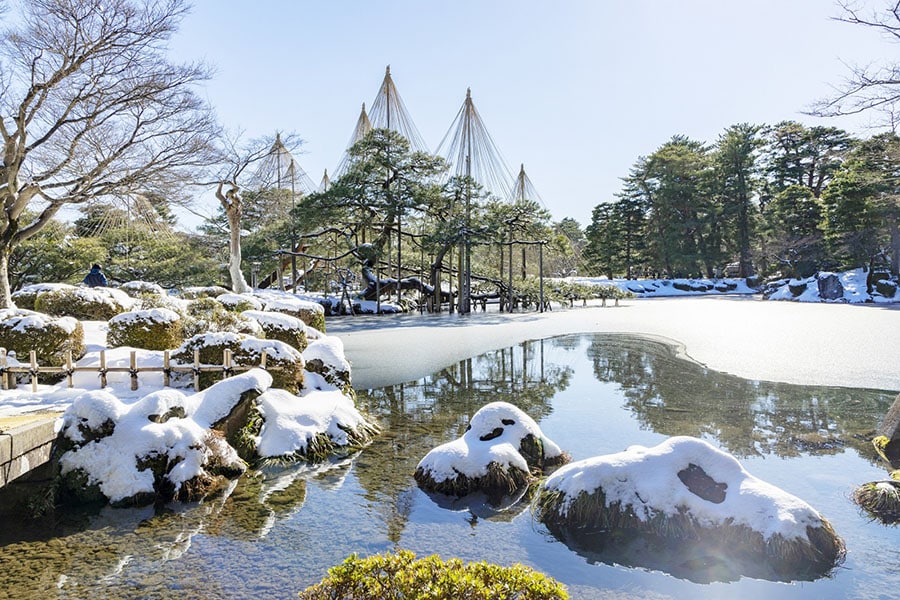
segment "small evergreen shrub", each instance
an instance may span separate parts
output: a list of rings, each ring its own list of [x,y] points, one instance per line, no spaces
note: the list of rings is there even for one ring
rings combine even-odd
[[[241,315],[228,310],[214,298],[206,297],[191,301],[185,309],[186,315],[184,326],[184,338],[211,332],[229,332],[259,335],[263,331],[256,322]]]
[[[203,287],[195,286],[183,288],[182,294],[184,298],[190,300],[204,298],[214,298],[230,292],[226,288],[218,286],[207,286]]]
[[[274,339],[287,343],[302,352],[307,349],[308,343],[306,331],[307,327],[303,321],[296,317],[282,313],[268,312],[253,310],[246,310],[240,314],[245,317],[256,321],[261,327],[266,339]]]
[[[141,298],[145,296],[152,295],[163,296],[167,295],[164,289],[159,285],[155,283],[143,281],[131,281],[122,284],[119,288],[130,296],[136,298]]]
[[[126,346],[159,351],[178,347],[183,341],[183,327],[181,318],[178,314],[170,310],[161,308],[123,313],[112,318],[108,323],[107,344],[112,347]]]
[[[261,310],[263,306],[262,302],[252,296],[239,294],[228,293],[216,296],[216,301],[222,304],[227,310],[238,313],[249,310]]]
[[[268,301],[264,310],[287,314],[300,319],[307,325],[316,329],[324,333],[326,331],[325,314],[324,307],[320,304],[316,302],[290,299],[274,299]]]
[[[44,283],[40,284],[34,284],[26,286],[12,293],[12,298],[16,306],[21,309],[34,310],[37,297],[41,294],[50,291],[62,289],[74,289],[75,287],[68,284],[60,283]]]
[[[135,301],[125,293],[119,290],[111,288],[84,288],[72,286],[53,290],[38,294],[35,303],[35,311],[57,316],[70,316],[80,320],[107,321],[116,315],[130,310],[134,305]]]
[[[27,363],[29,359],[29,351],[35,350],[38,364],[42,366],[61,366],[65,364],[66,351],[71,351],[73,361],[80,359],[85,354],[84,331],[82,324],[74,318],[68,317],[53,318],[47,315],[20,309],[8,309],[0,311],[0,345],[10,351],[15,351],[20,362]]]
[[[416,600],[542,600],[565,599],[569,597],[564,586],[553,579],[520,564],[506,567],[484,562],[464,563],[455,557],[445,561],[435,554],[418,560],[412,551],[400,550],[395,553],[378,554],[362,559],[355,554],[351,555],[341,565],[331,568],[323,581],[299,593],[301,600],[381,600],[389,598]]]
[[[172,352],[171,357],[176,362],[187,365],[193,365],[195,349],[199,350],[199,362],[204,365],[222,365],[224,350],[228,349],[232,351],[233,367],[259,367],[262,353],[266,351],[267,359],[266,367],[273,379],[272,387],[284,389],[297,394],[303,385],[304,360],[299,351],[281,341],[259,339],[247,335],[229,332],[197,334],[184,342],[179,348]],[[200,389],[204,389],[224,378],[221,370],[200,373]]]

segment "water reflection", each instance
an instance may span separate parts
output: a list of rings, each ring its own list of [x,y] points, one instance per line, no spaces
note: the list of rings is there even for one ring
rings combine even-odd
[[[739,457],[771,455],[793,458],[802,454],[818,455],[839,453],[849,446],[873,461],[877,459],[870,442],[874,427],[890,404],[891,395],[874,391],[828,387],[814,387],[752,381],[709,370],[700,365],[677,357],[674,348],[655,341],[607,336],[594,336],[587,349],[597,381],[618,383],[626,400],[625,405],[641,423],[659,433],[669,436],[686,435],[717,440],[722,448]]]
[[[652,547],[635,547],[639,561],[595,551],[579,557],[529,518],[525,501],[493,506],[475,499],[433,499],[418,489],[412,476],[420,459],[433,447],[463,435],[471,415],[489,401],[508,401],[532,416],[549,436],[577,459],[617,451],[635,443],[650,445],[669,435],[697,435],[750,462],[770,456],[785,460],[759,461],[749,470],[760,477],[809,482],[802,497],[831,518],[849,545],[851,565],[836,576],[836,583],[817,581],[799,589],[743,579],[728,590],[745,590],[744,597],[846,596],[863,589],[891,589],[900,583],[895,564],[900,533],[869,524],[845,496],[852,485],[874,478],[864,471],[878,465],[869,437],[893,400],[894,393],[752,382],[708,370],[679,358],[666,344],[628,336],[574,335],[521,344],[462,361],[420,380],[359,393],[358,407],[379,421],[384,432],[359,454],[323,470],[294,469],[251,473],[221,497],[199,505],[173,505],[163,509],[106,509],[54,515],[53,519],[33,524],[6,522],[0,530],[0,599],[109,597],[204,598],[288,597],[325,576],[326,570],[354,551],[366,555],[396,547],[505,564],[523,562],[574,587],[573,597],[598,597],[629,590],[636,596],[716,597],[722,594],[691,582],[680,565],[694,566],[706,556],[677,548],[675,564]]]

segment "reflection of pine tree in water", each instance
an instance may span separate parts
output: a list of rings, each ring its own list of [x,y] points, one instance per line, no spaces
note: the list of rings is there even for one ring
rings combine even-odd
[[[785,457],[808,453],[813,455],[839,453],[846,447],[853,447],[863,456],[875,461],[875,455],[869,444],[870,435],[892,402],[893,394],[871,390],[803,386],[766,382],[756,382],[709,370],[700,365],[678,357],[673,348],[662,343],[630,336],[597,335],[587,348],[597,380],[621,384],[626,405],[641,423],[662,434],[715,438],[731,453],[740,457],[771,454]]]
[[[465,432],[469,417],[488,402],[504,401],[515,405],[537,421],[549,414],[552,409],[548,401],[559,391],[567,387],[572,373],[570,366],[542,362],[541,344],[553,344],[553,339],[542,342],[528,342],[461,361],[432,376],[413,382],[360,393],[357,402],[359,408],[379,422],[384,432],[358,456],[356,472],[361,485],[367,490],[366,497],[379,507],[388,507],[390,514],[383,514],[391,541],[399,541],[412,505],[417,486],[412,476],[418,463],[432,448],[461,436]]]

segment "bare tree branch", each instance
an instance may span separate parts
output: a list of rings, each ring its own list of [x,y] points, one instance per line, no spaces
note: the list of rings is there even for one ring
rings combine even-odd
[[[846,64],[848,75],[844,81],[833,88],[834,92],[831,96],[813,103],[806,113],[811,115],[832,117],[857,114],[867,111],[886,111],[893,114],[893,108],[900,100],[900,64],[893,62],[874,62],[866,65]],[[874,8],[866,13],[859,2],[848,0],[837,1],[842,13],[833,19],[843,22],[872,29],[895,42],[900,41],[900,3],[896,0],[889,0],[879,8]]]
[[[200,63],[176,64],[168,61],[166,45],[189,8],[184,0],[30,0],[17,5],[21,13],[15,25],[0,33],[0,207],[0,307],[11,304],[6,262],[13,247],[42,229],[62,207],[151,192],[165,198],[182,198],[177,192],[188,182],[199,179],[219,159],[214,147],[219,130],[211,110],[197,95],[194,88],[212,75],[209,67]],[[38,215],[26,223],[21,221],[26,213]]]

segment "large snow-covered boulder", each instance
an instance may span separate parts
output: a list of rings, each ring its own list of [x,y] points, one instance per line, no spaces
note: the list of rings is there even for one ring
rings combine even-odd
[[[556,535],[577,545],[606,544],[612,540],[607,534],[614,529],[622,540],[644,535],[657,539],[685,541],[710,549],[710,556],[726,555],[735,563],[741,562],[749,575],[778,579],[805,579],[824,575],[843,560],[846,548],[829,523],[812,507],[800,499],[749,474],[734,457],[699,439],[687,437],[673,437],[652,448],[634,446],[623,452],[573,462],[557,470],[546,480],[540,493],[538,517]]]
[[[170,387],[147,394],[128,405],[105,390],[85,392],[77,396],[63,417],[59,447],[63,495],[80,501],[105,500],[120,506],[172,500],[195,501],[217,491],[246,469],[246,461],[255,464],[273,462],[280,464],[299,461],[320,462],[335,454],[346,454],[368,443],[379,429],[360,414],[350,398],[337,391],[305,391],[300,397],[272,386],[272,376],[259,368],[228,378],[200,392],[188,395]]]
[[[257,396],[271,385],[271,377],[263,370],[254,370],[220,383],[206,392],[189,397],[175,389],[163,389],[147,395],[130,405],[124,403],[107,391],[86,392],[76,398],[62,418],[60,467],[64,489],[79,500],[104,499],[116,505],[130,505],[172,500],[196,501],[219,489],[246,469],[235,450],[211,425],[227,416],[246,393],[252,392]]]
[[[479,490],[500,493],[511,493],[533,481],[532,471],[540,472],[545,468],[565,463],[569,458],[553,441],[546,437],[532,418],[513,405],[505,402],[494,402],[484,406],[474,414],[467,429],[462,437],[434,448],[419,462],[414,477],[424,490],[460,496]]]
[[[355,407],[351,398],[338,391],[309,391],[298,397],[284,390],[272,389],[263,394],[259,399],[259,411],[263,420],[257,439],[257,452],[260,458],[280,461],[302,459],[318,462],[338,452],[345,452],[357,449],[368,443],[378,431],[378,427],[364,418]]]

